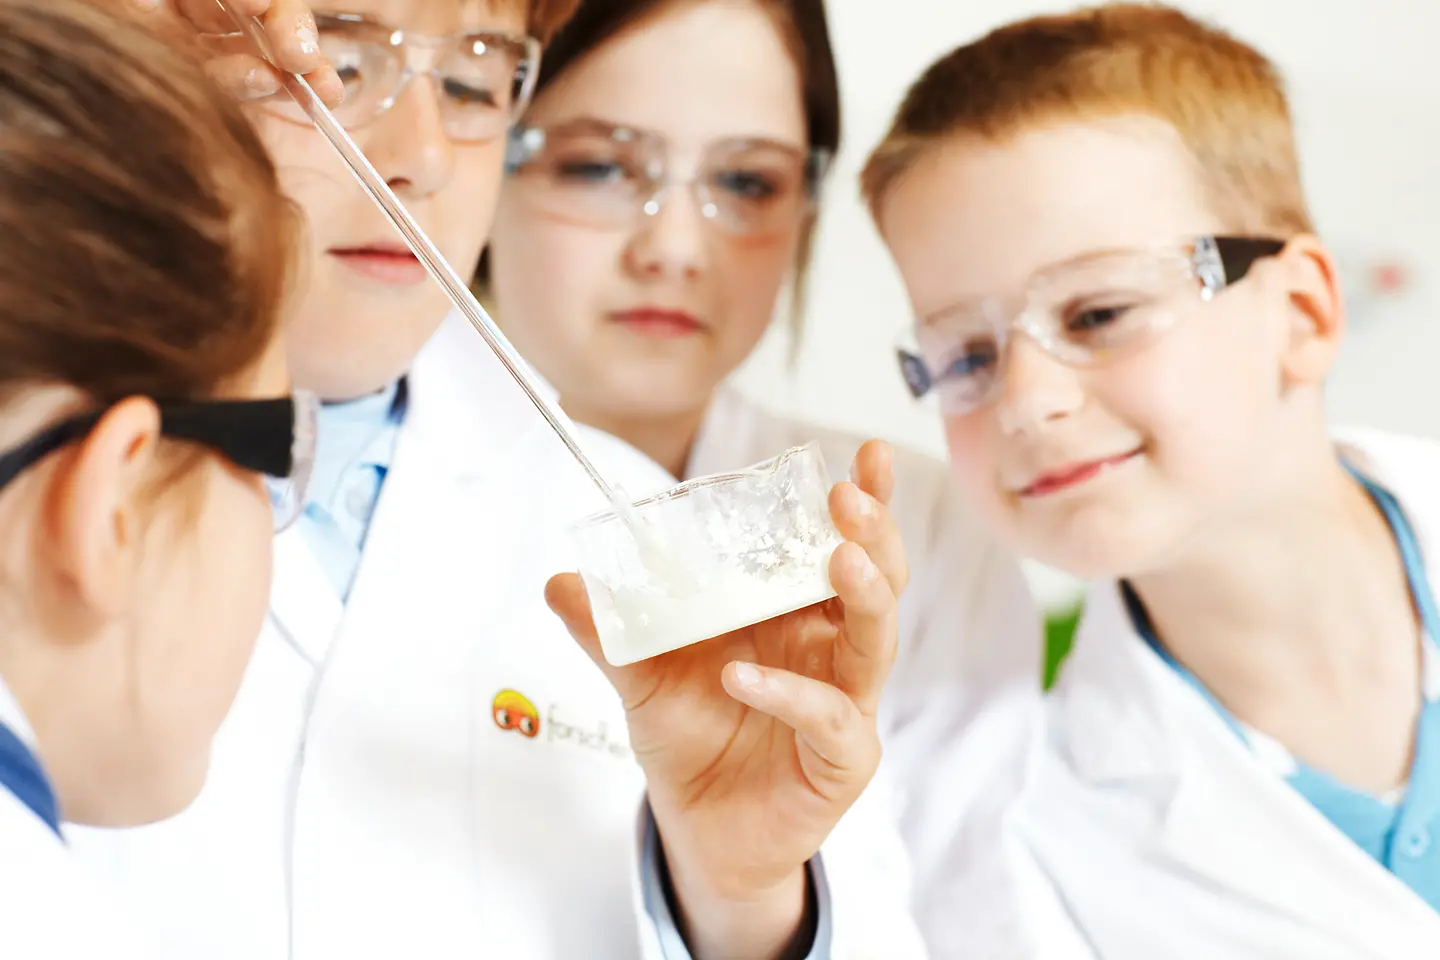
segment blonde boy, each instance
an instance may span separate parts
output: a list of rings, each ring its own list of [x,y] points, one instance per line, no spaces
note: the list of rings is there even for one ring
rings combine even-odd
[[[1285,95],[1276,68],[1254,49],[1171,8],[1121,4],[1013,23],[943,57],[917,81],[863,174],[864,192],[910,293],[919,348],[903,364],[914,392],[939,394],[955,470],[995,529],[1020,552],[1095,581],[1073,653],[1052,696],[1034,703],[1013,778],[980,791],[951,857],[928,853],[916,887],[937,954],[972,956],[981,930],[996,934],[995,956],[1047,955],[1042,918],[1060,918],[1071,952],[1114,958],[1427,956],[1440,936],[1440,716],[1434,600],[1423,562],[1440,530],[1440,452],[1429,442],[1364,433],[1339,444],[1326,427],[1322,390],[1346,325],[1333,259],[1311,228]],[[967,738],[945,735],[929,750],[933,767]]]

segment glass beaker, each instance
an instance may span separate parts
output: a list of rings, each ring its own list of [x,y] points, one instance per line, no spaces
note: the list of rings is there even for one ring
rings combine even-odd
[[[842,540],[829,515],[828,500],[830,485],[819,447],[813,442],[741,471],[696,478],[633,505],[642,528],[636,532],[613,509],[587,518],[571,527],[579,555],[579,570],[586,587],[605,660],[619,667],[815,604],[836,595],[827,572],[831,555]]]

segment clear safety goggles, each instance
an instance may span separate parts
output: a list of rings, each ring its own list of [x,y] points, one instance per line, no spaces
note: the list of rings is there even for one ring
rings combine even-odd
[[[278,531],[290,526],[304,507],[306,490],[314,462],[317,428],[318,404],[314,396],[298,391],[293,396],[261,400],[216,400],[159,404],[162,437],[201,444],[232,462],[236,466],[265,476]],[[57,423],[8,451],[0,451],[0,490],[41,460],[70,444],[83,440],[99,422],[105,411],[77,415]]]
[[[482,142],[501,136],[529,103],[538,71],[541,44],[535,38],[509,32],[474,32],[435,37],[399,30],[353,13],[315,14],[322,54],[333,64],[346,90],[342,104],[333,111],[338,122],[349,131],[364,126],[391,108],[411,80],[419,76],[430,77],[435,85],[444,131],[455,142]],[[263,102],[266,110],[299,124],[310,124],[308,117],[290,95],[283,90]]]
[[[1007,349],[1018,331],[1058,361],[1074,368],[1095,367],[1139,346],[1244,277],[1257,260],[1280,253],[1286,243],[1274,238],[1203,236],[1177,246],[1100,252],[1058,264],[1038,272],[1021,288],[1008,295],[962,302],[917,321],[913,343],[898,349],[901,372],[912,395],[918,399],[934,391],[946,415],[965,415],[985,405],[996,395],[1006,364]]]
[[[506,168],[512,182],[545,213],[560,219],[597,227],[633,228],[645,218],[658,215],[670,189],[686,190],[704,218],[726,233],[745,236],[765,235],[794,227],[811,208],[830,161],[827,153],[764,139],[727,139],[707,144],[689,177],[675,177],[668,140],[656,132],[586,120],[549,127],[517,125],[510,134]]]

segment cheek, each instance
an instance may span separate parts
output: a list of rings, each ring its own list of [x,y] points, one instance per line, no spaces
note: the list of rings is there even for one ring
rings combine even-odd
[[[471,275],[488,238],[495,214],[503,168],[502,140],[489,144],[457,147],[455,151],[455,168],[451,179],[427,206],[433,209],[433,216],[419,219],[423,228],[436,232],[433,238],[463,278]]]
[[[310,224],[325,224],[329,213],[334,210],[349,188],[352,192],[359,189],[353,185],[353,178],[327,141],[316,131],[308,127],[278,120],[263,110],[252,109],[249,114],[275,166],[282,190],[301,207]]]
[[[627,305],[615,289],[618,285],[624,237],[617,232],[561,222],[529,210],[519,198],[502,198],[497,215],[495,236],[490,250],[491,284],[501,322],[536,353],[544,354],[559,345],[575,345],[584,339],[597,322],[600,311]]]
[[[795,260],[799,234],[793,233],[767,238],[718,238],[712,255],[710,281],[722,313],[722,336],[731,348],[727,353],[737,353],[742,357],[751,351],[764,333],[774,315],[781,288]]]
[[[1228,325],[1223,319],[1201,315],[1144,351],[1105,370],[1103,379],[1096,376],[1094,394],[1111,412],[1150,441],[1157,464],[1195,484],[1228,486],[1238,473],[1252,467],[1259,448],[1264,446],[1279,400],[1279,382],[1272,348],[1259,342],[1259,331]]]
[[[966,493],[967,499],[993,520],[1003,521],[1005,501],[1001,489],[1001,481],[999,476],[998,433],[983,410],[966,416],[945,418],[945,431],[952,471],[959,480]]]

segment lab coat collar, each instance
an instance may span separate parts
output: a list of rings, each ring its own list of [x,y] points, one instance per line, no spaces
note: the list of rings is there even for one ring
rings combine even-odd
[[[1070,656],[1050,697],[1059,719],[1052,731],[1078,774],[1099,785],[1149,781],[1157,784],[1178,781],[1185,762],[1175,714],[1178,701],[1197,696],[1144,642],[1132,626],[1117,583],[1108,581],[1092,585],[1087,592],[1083,615]]]

